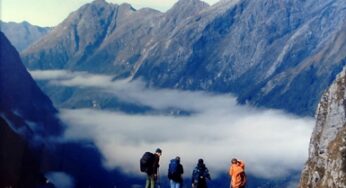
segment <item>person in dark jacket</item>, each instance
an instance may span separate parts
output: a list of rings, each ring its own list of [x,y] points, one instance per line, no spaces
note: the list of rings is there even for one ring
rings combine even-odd
[[[170,181],[170,187],[173,188],[181,188],[183,183],[182,175],[184,172],[182,164],[180,162],[180,157],[178,156],[174,159],[172,159],[169,165],[168,172],[168,177]]]
[[[147,177],[146,184],[145,188],[155,188],[158,178],[158,173],[160,156],[162,155],[162,150],[159,148],[157,148],[155,153],[154,156],[154,160],[152,168],[149,168],[147,172]]]
[[[210,180],[211,180],[211,178],[208,170],[203,161],[203,159],[199,159],[197,165],[193,171],[192,176],[192,187],[195,188],[207,188],[207,179]]]

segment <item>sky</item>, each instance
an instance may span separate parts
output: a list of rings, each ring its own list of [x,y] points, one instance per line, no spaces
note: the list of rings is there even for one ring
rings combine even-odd
[[[33,25],[42,26],[55,26],[62,22],[71,12],[76,10],[84,4],[92,2],[92,0],[0,0],[0,20],[7,22],[11,21],[18,22],[27,21]],[[178,0],[105,0],[110,3],[120,4],[126,2],[131,4],[134,8],[139,9],[145,7],[149,7],[164,12],[171,7]],[[211,5],[217,2],[219,0],[203,0]]]
[[[166,173],[169,160],[179,155],[186,172],[185,174],[190,174],[198,159],[202,157],[214,177],[218,174],[227,172],[231,159],[235,157],[245,161],[247,172],[258,177],[271,179],[284,177],[293,171],[300,171],[307,159],[309,142],[315,119],[308,117],[298,117],[278,110],[268,109],[259,109],[244,105],[238,105],[234,96],[230,95],[218,95],[205,92],[197,92],[166,89],[151,89],[144,87],[144,83],[139,80],[134,81],[122,80],[113,81],[111,76],[92,74],[85,72],[52,71],[30,71],[35,80],[46,80],[50,84],[67,87],[98,88],[97,92],[111,94],[123,101],[148,106],[157,110],[176,109],[193,112],[190,116],[177,116],[166,114],[129,114],[122,112],[87,108],[83,109],[60,109],[60,118],[69,126],[64,136],[64,140],[75,141],[87,140],[93,141],[105,157],[104,166],[109,169],[120,168],[126,173],[139,175],[138,166],[138,160],[145,151],[154,151],[158,146],[164,151],[161,160],[161,170]]]

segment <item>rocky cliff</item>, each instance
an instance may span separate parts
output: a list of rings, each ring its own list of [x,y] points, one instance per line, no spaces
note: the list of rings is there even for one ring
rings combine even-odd
[[[41,91],[24,66],[21,61],[18,53],[1,31],[0,33],[0,155],[0,187],[36,187],[37,185],[45,183],[44,171],[54,164],[47,164],[48,151],[52,146],[51,141],[62,133],[63,128],[56,116],[57,112],[48,97]]]
[[[310,143],[309,154],[309,158],[302,173],[300,185],[299,187],[304,188],[310,187],[319,188],[346,188],[346,91],[346,69],[344,69],[342,73],[339,74],[336,80],[324,94],[318,106],[316,127],[314,129]]]
[[[45,182],[47,173],[57,172],[65,174],[72,179],[76,181],[73,187],[113,187],[116,185],[120,187],[128,187],[139,182],[138,178],[127,177],[117,169],[110,171],[104,168],[102,161],[103,157],[94,145],[89,142],[85,143],[65,142],[62,140],[63,126],[58,118],[58,111],[55,109],[50,100],[38,87],[22,63],[18,53],[1,31],[0,34],[0,187],[23,187],[27,188],[48,187],[53,187]]]
[[[0,92],[0,116],[7,120],[11,124],[13,129],[30,138],[36,136],[46,137],[47,136],[58,135],[62,133],[62,129],[56,116],[58,112],[54,107],[49,98],[42,92],[24,66],[20,58],[19,54],[2,32],[0,32]],[[37,135],[32,135],[34,131]]]

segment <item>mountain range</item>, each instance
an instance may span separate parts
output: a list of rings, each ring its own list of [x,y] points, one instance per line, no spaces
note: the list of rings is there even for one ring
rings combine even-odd
[[[18,51],[20,52],[22,51],[48,33],[52,28],[50,27],[43,27],[32,25],[29,23],[25,21],[20,23],[10,22],[6,22],[0,21],[0,29],[6,36],[11,42]]]
[[[148,8],[137,10],[127,4],[115,5],[102,0],[97,0],[81,7],[39,40],[31,45],[21,53],[25,65],[32,70],[61,69],[111,75],[116,79],[128,78],[144,80],[148,87],[172,88],[237,94],[239,102],[260,106],[282,109],[301,116],[312,115],[318,106],[316,127],[311,141],[309,159],[302,176],[301,186],[340,187],[344,185],[345,160],[343,148],[344,122],[344,72],[339,76],[337,80],[326,93],[322,95],[346,64],[345,33],[346,2],[342,0],[275,1],[271,0],[256,1],[244,0],[224,0],[212,6],[198,0],[180,0],[171,9],[164,13]],[[1,38],[1,86],[0,110],[1,138],[6,141],[13,139],[29,154],[25,158],[38,158],[30,147],[31,141],[36,139],[36,133],[41,137],[60,134],[61,130],[53,116],[57,113],[48,98],[38,90],[32,79],[21,64],[18,55],[4,36],[0,34]],[[68,172],[81,182],[76,187],[86,187],[90,185],[102,185],[106,187],[115,184],[129,186],[139,179],[131,179],[116,171],[109,173],[101,167],[101,156],[92,145],[70,143],[57,148],[57,153],[62,155],[64,163],[58,169]],[[88,91],[87,95],[78,88],[55,88],[42,83],[43,88],[57,105],[69,105],[77,108],[86,105],[92,105],[91,100],[97,96],[97,91]],[[18,100],[20,94],[35,90],[26,98]],[[40,173],[39,164],[33,163],[35,172]],[[1,153],[8,150],[5,145],[0,145]],[[106,103],[107,99],[98,97],[99,102]],[[90,180],[93,171],[97,176]],[[15,163],[10,163],[10,167],[1,169],[8,170]],[[3,64],[12,60],[17,63]],[[112,176],[122,177],[116,181]],[[82,152],[81,158],[75,157]],[[116,101],[110,105],[119,105]],[[14,156],[19,153],[11,152]],[[30,131],[34,129],[35,135]]]
[[[238,1],[228,0],[221,1],[212,6],[198,0],[181,0],[165,13],[147,8],[136,10],[128,4],[115,5],[102,0],[97,0],[83,6],[72,14],[39,41],[25,50],[21,54],[24,63],[30,70],[62,69],[112,75],[116,79],[124,78],[143,79],[149,87],[172,88],[191,90],[205,90],[213,92],[232,93],[237,95],[239,102],[260,106],[281,109],[299,115],[313,115],[323,91],[329,86],[346,62],[345,37],[345,0],[312,1],[274,1],[270,0],[258,1],[242,0]],[[52,99],[58,106],[64,102]],[[75,95],[76,99],[84,100],[82,96]]]

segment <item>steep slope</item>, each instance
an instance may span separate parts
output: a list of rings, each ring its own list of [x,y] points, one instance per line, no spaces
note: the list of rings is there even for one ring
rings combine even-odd
[[[309,151],[309,158],[303,171],[301,177],[300,187],[303,188],[309,187],[320,188],[331,187],[346,188],[346,112],[346,69],[344,69],[342,73],[339,74],[336,80],[324,94],[318,106],[316,126],[312,134]]]
[[[94,70],[91,72],[121,72],[129,72],[130,68],[127,62],[122,62],[121,59],[136,59],[136,51],[130,51],[138,46],[142,46],[147,41],[144,37],[140,40],[135,40],[134,36],[141,37],[146,35],[149,29],[154,23],[147,23],[148,18],[160,12],[148,9],[144,9],[140,11],[136,11],[128,4],[117,5],[108,3],[103,0],[97,0],[83,6],[78,10],[74,12],[62,23],[56,27],[53,31],[37,44],[32,46],[22,53],[23,60],[29,69],[38,69],[36,68],[50,69]],[[120,63],[115,63],[116,59]]]
[[[128,4],[123,4],[119,5],[108,3],[103,0],[97,0],[85,5],[73,13],[61,24],[56,27],[53,31],[37,44],[22,52],[23,61],[29,69],[59,69],[86,70],[92,72],[114,74],[119,77],[125,77],[129,76],[134,65],[140,59],[146,56],[146,52],[150,46],[166,37],[176,26],[186,18],[194,15],[201,10],[209,6],[198,0],[187,0],[181,1],[165,14],[159,12],[155,10],[147,8],[136,10]]]
[[[51,147],[51,139],[58,136],[62,133],[62,128],[60,122],[56,117],[57,111],[53,106],[49,99],[38,87],[25,68],[21,61],[18,53],[1,31],[0,33],[0,126],[0,136],[1,140],[0,145],[0,187],[35,187],[39,184],[44,183],[43,171],[49,166],[55,164],[43,164],[47,156],[44,148]]]
[[[0,180],[0,187],[35,187],[40,184],[44,184],[45,182],[44,176],[41,170],[40,160],[39,162],[40,157],[35,152],[40,153],[34,150],[28,143],[28,142],[15,132],[11,127],[6,121],[6,120],[0,117]]]
[[[18,51],[20,52],[26,49],[27,47],[36,42],[41,38],[47,34],[52,28],[46,27],[42,27],[31,25],[30,23],[26,22],[17,23],[13,22],[4,22],[0,21],[0,29],[7,37]]]
[[[102,163],[103,157],[93,143],[87,142],[64,142],[61,137],[63,132],[63,126],[57,117],[58,113],[47,96],[40,90],[21,62],[21,61],[18,53],[1,31],[0,34],[0,142],[0,187],[16,187],[35,188],[41,185],[48,188],[45,177],[47,172],[52,173],[56,172],[63,173],[75,181],[74,187],[112,187],[116,186],[123,187],[130,187],[134,184],[139,184],[138,178],[127,177],[117,169],[111,170],[105,169]]]
[[[315,3],[311,1],[248,1],[244,0],[239,2],[225,1],[212,7],[207,10],[203,11],[188,22],[184,22],[172,36],[154,47],[150,52],[148,57],[144,60],[135,77],[144,77],[150,85],[162,87],[174,87],[188,89],[198,89],[225,92],[233,92],[237,94],[240,102],[249,102],[255,105],[263,105],[269,107],[279,108],[302,115],[312,114],[316,106],[321,93],[332,81],[345,63],[345,41],[344,29],[346,24],[344,20],[346,3],[342,1]],[[164,48],[165,43],[169,43],[173,47]],[[303,85],[311,85],[307,90]]]
[[[144,79],[148,86],[194,90],[206,90],[214,92],[231,92],[236,94],[240,102],[281,109],[301,115],[312,115],[322,93],[331,83],[346,63],[345,23],[346,9],[346,2],[342,0],[313,1],[275,1],[225,0],[210,6],[198,0],[179,0],[166,14],[149,9],[134,10],[128,4],[118,5],[111,4],[98,0],[84,6],[74,13],[39,43],[22,53],[25,64],[31,69],[59,69],[80,70],[112,75],[116,78]],[[89,19],[90,27],[81,27],[85,22],[85,17]],[[98,10],[105,10],[98,14]]]
[[[40,90],[31,76],[23,65],[21,61],[18,53],[6,38],[3,33],[0,33],[0,48],[1,46],[0,58],[0,111],[3,118],[12,123],[16,127],[12,127],[16,130],[20,129],[23,134],[27,136],[32,136],[32,129],[35,129],[36,136],[43,136],[56,135],[60,134],[62,130],[56,117],[57,111],[53,106],[52,103],[46,95]]]

